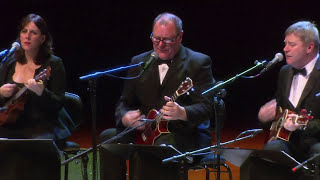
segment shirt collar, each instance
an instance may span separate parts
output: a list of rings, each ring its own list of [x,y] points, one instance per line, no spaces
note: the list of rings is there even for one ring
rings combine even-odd
[[[306,76],[309,76],[313,69],[319,56],[319,54],[317,54],[315,58],[306,65],[304,67],[302,67],[306,69]]]

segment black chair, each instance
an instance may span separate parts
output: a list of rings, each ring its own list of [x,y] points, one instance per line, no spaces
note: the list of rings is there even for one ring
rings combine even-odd
[[[200,159],[199,161],[194,163],[187,167],[188,171],[190,169],[196,170],[194,169],[205,169],[206,173],[206,180],[209,180],[210,174],[211,173],[219,173],[219,177],[220,177],[220,173],[228,173],[229,175],[229,180],[232,180],[232,174],[231,170],[227,164],[226,165],[226,161],[222,156],[212,153],[213,152],[210,152],[206,153],[202,153],[198,155],[198,159]],[[226,91],[222,89],[219,95],[218,93],[214,98],[215,121],[211,120],[210,124],[212,129],[210,129],[215,131],[217,144],[217,148],[220,148],[220,132],[223,126],[225,118],[225,105],[222,99],[226,94],[222,91]],[[219,168],[223,167],[224,169],[222,170]],[[220,161],[218,161],[218,158],[220,158]]]
[[[210,173],[228,173],[229,179],[230,180],[232,180],[232,173],[230,168],[226,163],[226,161],[221,155],[220,158],[219,168],[223,167],[222,168],[224,169],[217,170],[218,168],[217,155],[210,152],[208,153],[203,153],[200,155],[198,155],[202,157],[198,162],[187,167],[187,170],[194,170],[201,169],[205,169],[206,176],[206,180],[209,180],[210,178]]]
[[[83,108],[83,104],[81,98],[77,95],[73,93],[67,92],[65,94],[64,108],[61,110],[67,112],[67,116],[70,116],[64,118],[69,120],[64,120],[64,124],[66,124],[66,125],[71,132],[71,133],[76,130],[83,120],[84,119]],[[76,155],[81,152],[81,150],[80,145],[75,142],[67,141],[66,141],[62,150],[64,155],[65,159],[69,159],[69,155]],[[87,166],[88,158],[89,157],[86,156],[82,157],[83,173],[84,179],[87,179]],[[65,180],[68,180],[69,165],[65,163],[65,172],[64,176]]]

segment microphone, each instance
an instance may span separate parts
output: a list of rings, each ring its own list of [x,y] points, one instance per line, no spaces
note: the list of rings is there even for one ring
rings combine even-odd
[[[7,55],[8,56],[10,56],[14,51],[19,50],[21,46],[20,45],[18,42],[14,42],[12,45],[12,46]]]
[[[271,61],[267,64],[265,68],[267,68],[265,69],[269,68],[274,64],[283,60],[283,56],[282,53],[277,53],[272,61]]]
[[[275,66],[273,65],[283,60],[283,55],[281,53],[277,53],[273,59],[269,62],[267,63],[265,67],[261,72],[260,74],[268,70],[273,66]]]
[[[5,56],[3,60],[2,61],[2,62],[6,61],[6,60],[10,55],[11,57],[11,55],[14,51],[19,50],[21,46],[20,45],[18,42],[14,42],[12,45],[12,46],[9,51],[8,49],[4,54],[6,54],[3,56]]]
[[[159,58],[159,56],[156,52],[152,52],[151,55],[150,59],[146,62],[143,68],[143,71],[145,71],[150,65],[153,61]]]

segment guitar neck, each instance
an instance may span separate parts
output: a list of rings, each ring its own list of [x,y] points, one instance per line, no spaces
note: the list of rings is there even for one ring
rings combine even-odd
[[[175,102],[176,100],[179,96],[178,96],[176,92],[171,98],[170,100],[171,102]]]
[[[8,100],[6,104],[7,106],[13,104],[24,92],[25,94],[25,92],[27,89],[28,88],[24,86],[24,87],[20,89],[17,93]]]
[[[162,118],[164,114],[163,113],[159,113],[155,118],[155,120],[159,122]],[[170,98],[170,102],[175,102],[175,100],[179,97],[175,94]]]
[[[189,91],[193,86],[192,80],[191,80],[188,76],[184,82],[183,80],[183,82],[179,87],[177,91],[175,91],[175,92],[171,98],[170,97],[170,102],[175,102],[178,97],[185,93]],[[155,118],[156,122],[160,122],[160,121],[162,118],[164,114],[163,113],[159,113]]]

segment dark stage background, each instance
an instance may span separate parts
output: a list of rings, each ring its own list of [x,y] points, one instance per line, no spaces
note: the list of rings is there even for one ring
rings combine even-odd
[[[151,31],[153,19],[160,13],[167,11],[177,14],[184,22],[184,31],[183,44],[192,49],[208,54],[213,59],[213,74],[217,81],[226,80],[253,66],[255,60],[272,60],[275,54],[282,51],[284,38],[283,33],[288,26],[299,20],[310,20],[320,24],[320,19],[318,10],[319,0],[294,1],[290,0],[280,1],[240,1],[222,0],[200,1],[106,1],[93,0],[89,1],[46,1],[34,0],[32,1],[2,1],[0,14],[1,20],[0,37],[0,50],[10,47],[17,34],[17,25],[21,18],[29,13],[37,13],[47,20],[54,42],[55,54],[63,59],[67,71],[68,91],[79,94],[84,101],[87,115],[84,125],[90,129],[91,123],[90,105],[88,87],[88,82],[79,80],[79,77],[95,71],[103,71],[128,64],[132,56],[151,49],[152,44],[149,38]],[[235,128],[255,128],[259,127],[256,116],[260,106],[271,99],[275,91],[278,72],[285,60],[262,76],[255,79],[239,79],[226,87],[228,94],[225,100],[227,111],[226,127]],[[115,104],[119,98],[122,86],[122,80],[106,77],[100,77],[97,82],[97,127],[102,129],[114,126],[113,114]]]

